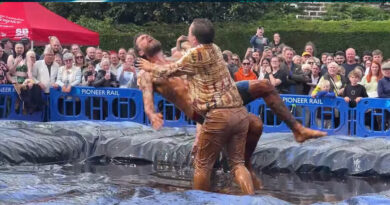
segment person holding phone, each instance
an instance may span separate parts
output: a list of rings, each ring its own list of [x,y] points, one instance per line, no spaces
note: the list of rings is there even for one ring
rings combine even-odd
[[[12,78],[10,83],[14,84],[16,83],[21,84],[25,81],[24,80],[28,78],[27,72],[28,70],[26,60],[26,52],[24,48],[24,46],[22,42],[17,42],[14,47],[14,54],[13,54],[8,57],[7,64]]]
[[[257,29],[256,33],[250,40],[250,44],[251,44],[253,48],[253,52],[258,51],[260,53],[262,53],[264,50],[264,46],[267,46],[268,44],[268,38],[267,38],[263,36],[264,32],[264,28],[261,26],[260,25]]]

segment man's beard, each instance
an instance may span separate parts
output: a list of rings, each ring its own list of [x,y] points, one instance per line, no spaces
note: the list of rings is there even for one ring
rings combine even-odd
[[[154,56],[162,50],[161,44],[160,41],[156,40],[154,40],[149,46],[145,48],[144,52],[146,57],[149,58]]]

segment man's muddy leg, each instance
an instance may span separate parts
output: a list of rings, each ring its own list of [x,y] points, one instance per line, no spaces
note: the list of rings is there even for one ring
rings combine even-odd
[[[262,188],[262,184],[260,180],[257,176],[253,168],[251,161],[251,157],[255,150],[257,146],[257,144],[259,140],[263,130],[263,123],[260,118],[252,114],[249,114],[248,117],[249,121],[249,125],[246,144],[245,149],[245,165],[249,172],[250,172],[255,190],[258,190]]]
[[[252,99],[263,97],[264,100],[267,106],[276,114],[278,118],[285,122],[288,127],[292,130],[296,141],[299,142],[303,142],[309,139],[321,137],[327,134],[323,132],[303,127],[295,118],[284,103],[280,96],[275,89],[268,80],[258,80],[256,81],[249,81],[249,92],[251,95]]]

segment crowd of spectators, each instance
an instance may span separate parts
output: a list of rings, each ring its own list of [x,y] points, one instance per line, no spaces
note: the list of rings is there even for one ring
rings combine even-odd
[[[258,27],[255,34],[250,39],[251,47],[247,49],[245,55],[237,54],[227,50],[223,52],[224,58],[231,76],[235,81],[268,79],[280,94],[288,94],[309,95],[316,98],[341,96],[353,108],[363,97],[380,98],[390,98],[390,60],[383,61],[383,53],[378,49],[371,51],[364,51],[361,58],[357,55],[354,48],[348,48],[344,51],[325,52],[317,57],[315,44],[311,42],[307,42],[302,53],[298,52],[284,43],[280,34],[275,33],[271,41],[263,35],[265,31],[263,27]],[[61,88],[63,92],[70,92],[73,86],[115,87],[126,88],[137,88],[137,69],[133,66],[136,58],[133,49],[120,48],[116,51],[106,51],[99,48],[91,47],[86,48],[85,53],[81,50],[79,45],[73,44],[68,48],[64,48],[57,37],[52,36],[40,56],[30,49],[30,42],[28,38],[24,38],[20,41],[14,43],[8,38],[2,39],[0,45],[0,84],[24,84],[27,91],[36,85],[47,94],[51,88]]]
[[[280,94],[288,94],[309,95],[315,98],[326,98],[343,97],[351,108],[356,107],[360,100],[367,97],[374,98],[386,98],[390,97],[390,59],[384,61],[382,52],[378,49],[371,51],[364,51],[360,58],[356,53],[355,48],[348,48],[344,51],[324,52],[316,58],[316,48],[313,42],[307,42],[302,53],[299,53],[294,49],[283,43],[281,36],[277,32],[273,36],[273,40],[269,41],[264,35],[264,27],[257,27],[256,34],[251,37],[249,43],[253,46],[248,49],[241,60],[239,54],[235,54],[229,51],[224,51],[223,54],[228,65],[229,71],[236,81],[261,79],[268,79],[275,87]],[[325,127],[330,127],[329,121],[327,121]],[[330,116],[325,116],[325,120],[329,120]],[[335,113],[337,119],[338,112]],[[376,125],[380,122],[375,121]]]
[[[46,45],[40,57],[30,47],[30,39],[24,38],[20,41],[14,43],[8,38],[2,39],[0,45],[0,84],[11,84],[20,85],[29,83],[26,89],[30,89],[33,84],[38,85],[44,93],[49,93],[50,88],[61,88],[63,92],[70,92],[72,86],[118,87],[125,88],[137,88],[136,81],[136,70],[134,66],[135,55],[131,49],[128,51],[121,47],[118,51],[104,51],[100,48],[90,47],[86,48],[85,55],[78,44],[71,45],[68,49],[63,47],[57,37],[53,36],[49,38],[50,44]]]
[[[261,79],[268,79],[275,86],[279,93],[284,94],[290,94],[309,95],[313,97],[318,97],[317,94],[321,90],[321,86],[325,80],[329,86],[329,92],[335,93],[333,95],[343,97],[353,108],[362,97],[373,97],[386,98],[390,95],[388,83],[390,79],[384,74],[390,71],[390,59],[383,62],[383,53],[378,49],[371,51],[364,51],[361,59],[356,53],[355,48],[348,48],[344,51],[328,52],[324,52],[316,58],[316,48],[313,42],[307,42],[301,55],[294,49],[283,43],[281,36],[277,32],[273,36],[273,40],[269,41],[264,35],[264,27],[258,27],[255,35],[250,38],[250,43],[252,47],[248,48],[242,60],[239,54],[235,54],[227,50],[223,52],[224,58],[228,65],[229,72],[235,81]]]

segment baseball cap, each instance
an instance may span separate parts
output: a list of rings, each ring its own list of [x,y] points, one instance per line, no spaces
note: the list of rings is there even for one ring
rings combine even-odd
[[[306,55],[311,56],[311,54],[310,53],[305,51],[305,52],[302,53],[302,56],[308,56]]]
[[[382,64],[382,70],[390,70],[390,62],[385,62],[387,63]]]

